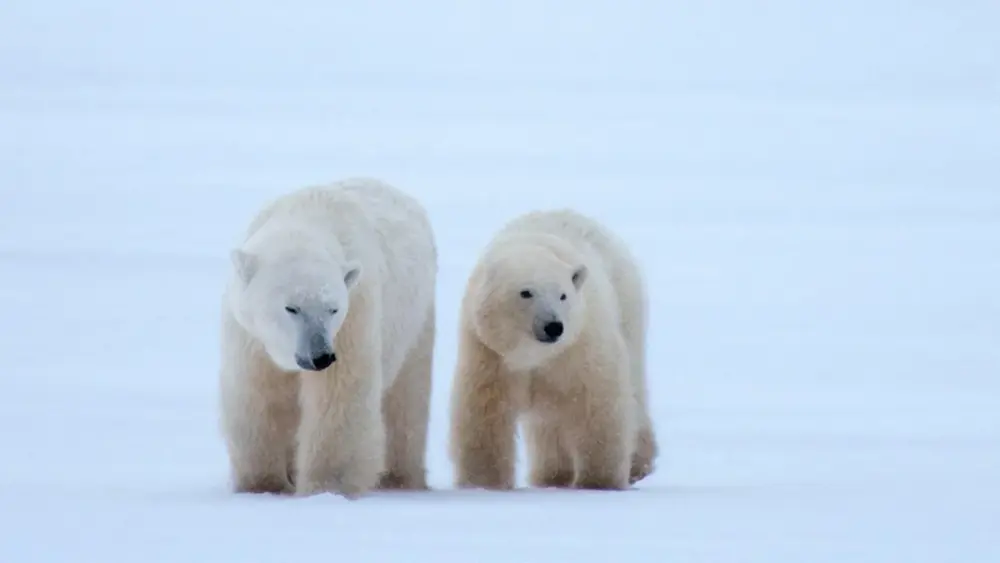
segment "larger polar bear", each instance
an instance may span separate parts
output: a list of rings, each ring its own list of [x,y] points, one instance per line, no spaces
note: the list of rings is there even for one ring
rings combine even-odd
[[[485,249],[471,274],[461,308],[459,354],[452,391],[450,451],[459,487],[513,488],[515,472],[515,430],[519,418],[523,422],[531,465],[529,483],[537,487],[572,487],[590,489],[624,489],[651,473],[658,450],[648,409],[645,365],[646,295],[640,270],[624,242],[596,221],[571,210],[530,212],[509,222]]]
[[[384,183],[358,177],[327,186],[303,188],[272,201],[252,220],[242,246],[232,252],[233,272],[224,297],[222,317],[221,398],[222,421],[235,491],[309,494],[329,491],[353,498],[373,488],[426,489],[425,460],[435,326],[436,245],[426,212],[415,199]]]

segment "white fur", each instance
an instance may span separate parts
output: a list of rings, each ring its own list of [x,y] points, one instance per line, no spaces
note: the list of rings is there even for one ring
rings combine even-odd
[[[425,454],[435,322],[436,245],[426,213],[415,199],[379,181],[353,178],[328,186],[299,189],[268,204],[251,223],[242,246],[232,252],[232,275],[223,301],[222,324],[221,400],[222,420],[235,490],[249,492],[335,492],[354,497],[373,487],[426,489]],[[337,359],[319,371],[313,359],[326,358],[327,351]]]
[[[594,220],[570,210],[532,212],[510,221],[484,250],[471,275],[462,306],[459,353],[452,393],[451,454],[460,487],[511,488],[514,476],[514,436],[518,418],[525,424],[532,467],[530,482],[536,486],[622,489],[652,473],[656,450],[655,436],[648,413],[645,369],[646,295],[640,269],[623,241]],[[563,334],[556,342],[543,342],[538,328],[554,319],[563,323]]]

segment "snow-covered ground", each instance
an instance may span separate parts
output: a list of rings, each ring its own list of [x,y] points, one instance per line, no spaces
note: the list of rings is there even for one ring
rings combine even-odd
[[[996,562],[1000,556],[1000,37],[1000,7],[993,1],[685,2],[500,0],[468,2],[167,2],[7,0],[0,7],[0,550],[1,562],[528,562]],[[228,492],[226,459],[216,422],[217,310],[228,251],[259,204],[287,189],[353,175],[377,175],[419,195],[433,215],[441,250],[439,332],[429,460],[433,493],[380,495],[353,502],[332,496],[297,499],[237,496]],[[529,209],[565,205],[594,214],[627,237],[646,267],[652,302],[650,369],[652,401],[663,451],[658,472],[629,492],[453,491],[445,433],[459,294],[478,250],[504,220]]]

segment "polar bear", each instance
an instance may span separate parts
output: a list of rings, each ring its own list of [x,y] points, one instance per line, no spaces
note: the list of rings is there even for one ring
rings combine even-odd
[[[303,188],[280,197],[265,207],[252,221],[240,248],[232,250],[232,273],[223,298],[220,377],[221,418],[235,491],[310,494],[330,491],[352,499],[373,488],[426,490],[425,461],[435,327],[436,244],[426,212],[415,199],[378,180],[354,177],[331,185]]]
[[[515,426],[522,421],[530,463],[529,484],[535,487],[573,487],[583,489],[624,489],[652,473],[658,447],[648,409],[645,367],[646,295],[640,269],[623,241],[595,220],[569,209],[532,212],[511,220],[485,248],[469,278],[461,307],[457,365],[452,386],[450,454],[456,469],[456,485],[461,488],[511,489],[515,484]]]

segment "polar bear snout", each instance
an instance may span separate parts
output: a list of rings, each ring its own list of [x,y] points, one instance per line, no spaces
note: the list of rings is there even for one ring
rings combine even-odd
[[[560,339],[564,332],[564,326],[562,322],[558,320],[546,320],[536,319],[534,326],[534,335],[537,340],[544,343],[554,343]]]
[[[331,366],[336,360],[336,355],[332,351],[327,353],[323,353],[317,356],[309,358],[296,357],[297,364],[304,370],[315,371],[321,371]]]
[[[301,369],[313,371],[321,371],[331,366],[336,360],[336,356],[323,331],[314,332],[300,347],[300,351],[296,355],[296,362]]]

